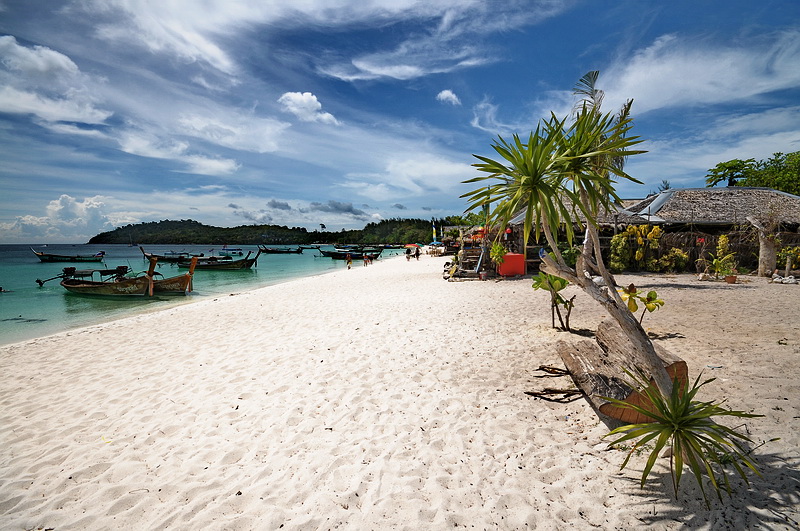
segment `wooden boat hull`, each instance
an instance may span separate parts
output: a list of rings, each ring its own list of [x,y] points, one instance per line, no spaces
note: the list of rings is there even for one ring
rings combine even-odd
[[[192,256],[187,253],[178,253],[171,255],[159,255],[151,253],[145,252],[144,248],[140,246],[139,247],[142,253],[146,259],[156,259],[162,263],[173,263],[188,262]],[[202,257],[202,254],[198,256]]]
[[[350,260],[362,260],[365,255],[371,259],[377,259],[381,253],[381,250],[364,252],[360,251],[328,251],[320,249],[320,253],[324,256],[337,260],[346,260],[349,254]]]
[[[104,251],[95,255],[76,255],[72,256],[52,254],[40,252],[31,249],[34,254],[38,257],[41,262],[51,263],[54,262],[102,262],[104,259]]]
[[[61,285],[67,290],[72,293],[91,296],[138,297],[144,296],[148,294],[151,282],[150,278],[146,276],[133,278],[109,282],[95,281],[73,278],[67,278],[61,281]]]
[[[184,295],[191,290],[192,275],[188,274],[189,273],[165,279],[154,279],[153,284],[153,291],[154,295]]]
[[[218,259],[214,257],[202,260],[197,260],[194,269],[213,270],[243,270],[252,268],[261,252],[260,249],[254,258],[249,258],[251,253],[249,251],[246,258],[235,260]],[[190,268],[191,264],[188,262],[178,262],[178,268]]]
[[[303,248],[291,249],[284,249],[264,247],[259,246],[259,250],[264,254],[300,254],[303,252]]]

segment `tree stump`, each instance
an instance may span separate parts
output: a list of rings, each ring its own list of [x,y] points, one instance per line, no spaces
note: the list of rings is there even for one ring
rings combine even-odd
[[[556,348],[574,382],[586,395],[594,407],[602,414],[629,424],[648,422],[653,419],[634,410],[618,406],[604,398],[607,397],[642,406],[646,409],[652,409],[646,396],[633,389],[624,382],[625,375],[623,369],[634,371],[638,365],[632,354],[633,350],[628,339],[617,324],[611,320],[604,320],[599,326],[596,335],[596,343],[588,340],[582,340],[576,343],[558,342]],[[686,362],[668,351],[659,345],[654,345],[656,351],[671,379],[676,379],[681,389],[685,387],[688,376],[688,368]]]

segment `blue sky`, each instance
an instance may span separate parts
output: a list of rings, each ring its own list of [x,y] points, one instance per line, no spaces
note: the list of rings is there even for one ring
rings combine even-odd
[[[675,187],[702,186],[707,169],[732,158],[767,158],[774,153],[800,151],[800,2],[793,0],[621,1],[321,0],[146,0],[0,1],[0,242],[83,242],[96,233],[129,223],[187,218],[218,226],[264,223],[336,230],[394,217],[430,218],[463,213],[464,180],[476,176],[473,154],[492,156],[491,144],[496,135],[527,134],[552,111],[564,117],[574,103],[571,89],[588,70],[599,70],[605,111],[615,111],[627,98],[634,98],[635,133],[646,139],[648,153],[631,158],[625,168],[644,185],[619,184],[622,197],[644,197],[666,179]]]

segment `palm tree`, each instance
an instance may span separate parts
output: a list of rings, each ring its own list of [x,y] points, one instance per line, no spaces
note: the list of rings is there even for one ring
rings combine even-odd
[[[613,277],[603,263],[596,219],[602,209],[611,210],[614,202],[619,200],[615,190],[615,178],[639,182],[623,171],[625,157],[645,152],[631,149],[642,141],[635,136],[627,136],[632,127],[630,112],[632,101],[628,101],[617,115],[600,113],[603,92],[594,88],[598,73],[590,72],[579,81],[574,92],[583,97],[570,124],[569,117],[560,119],[553,114],[533,131],[525,144],[516,134],[510,143],[501,137],[491,146],[503,158],[498,161],[474,154],[482,162],[472,165],[487,175],[469,179],[465,183],[481,183],[479,188],[462,196],[468,199],[468,211],[494,203],[490,216],[493,221],[503,226],[520,211],[524,211],[523,238],[526,243],[533,231],[537,240],[543,234],[551,250],[551,255],[541,253],[543,271],[565,279],[580,287],[601,304],[620,325],[630,340],[638,361],[654,379],[659,390],[669,396],[672,383],[644,330],[615,290],[603,288],[591,278],[599,273],[606,286],[614,286]],[[574,226],[580,222],[579,211],[586,220],[583,248],[574,268],[567,265],[558,248],[559,229],[572,245]]]

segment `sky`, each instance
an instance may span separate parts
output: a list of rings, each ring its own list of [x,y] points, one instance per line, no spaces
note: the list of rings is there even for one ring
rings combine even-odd
[[[576,100],[571,90],[585,73],[598,69],[604,111],[613,112],[632,97],[635,133],[648,153],[629,158],[625,171],[643,183],[618,182],[617,191],[622,198],[646,197],[666,180],[674,188],[703,186],[708,169],[734,158],[759,160],[800,150],[800,2],[793,0],[726,0],[651,2],[636,0],[119,0],[0,0],[0,243],[83,243],[95,234],[131,223],[186,219],[221,227],[263,223],[340,231],[391,218],[435,218],[463,214],[466,204],[460,196],[476,186],[462,182],[478,175],[474,154],[497,158],[491,146],[497,136],[528,135],[544,117],[568,115]]]

